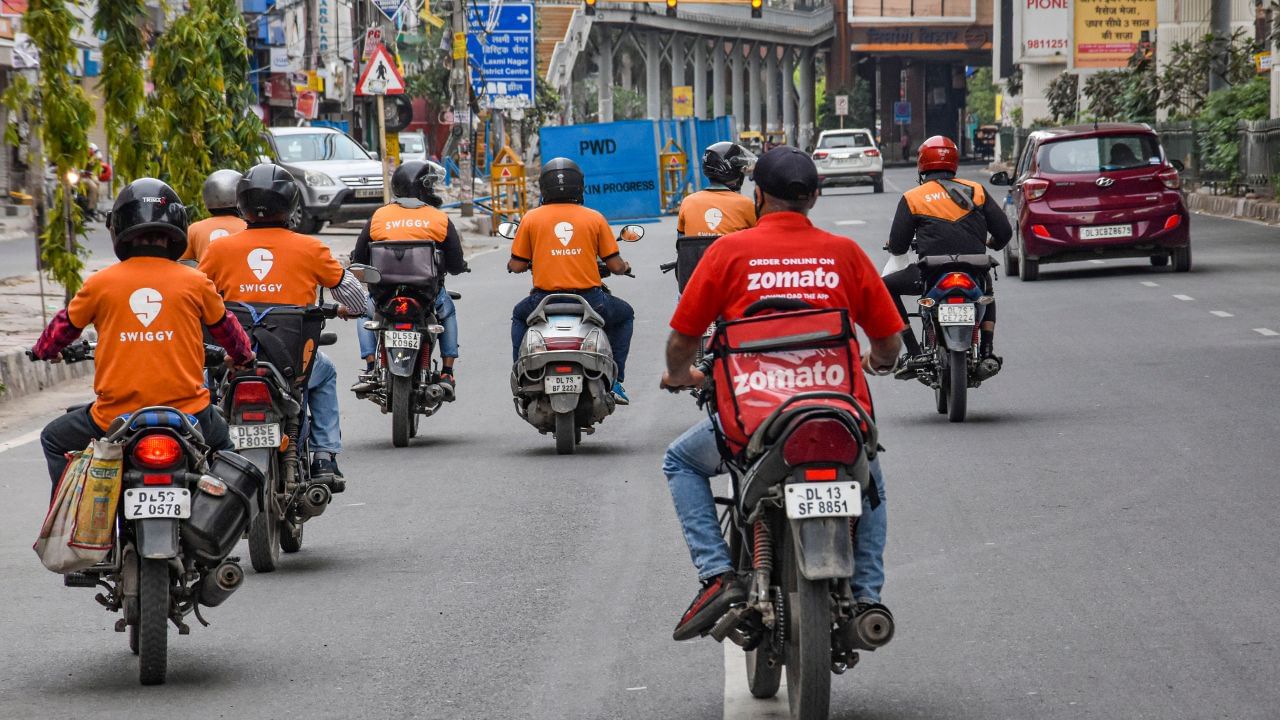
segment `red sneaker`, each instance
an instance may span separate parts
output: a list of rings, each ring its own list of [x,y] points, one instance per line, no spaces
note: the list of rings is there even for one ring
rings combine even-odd
[[[677,641],[692,639],[704,635],[734,605],[746,601],[746,591],[742,588],[733,572],[727,572],[704,581],[703,586],[673,631],[673,639]]]

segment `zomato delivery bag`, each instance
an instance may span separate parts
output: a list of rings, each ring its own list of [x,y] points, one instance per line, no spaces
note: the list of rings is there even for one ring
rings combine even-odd
[[[122,446],[96,439],[84,450],[73,454],[58,484],[55,495],[33,548],[47,569],[59,573],[69,573],[84,570],[104,560],[114,544],[117,506],[120,495],[123,460]]]
[[[846,309],[816,309],[762,315],[720,323],[710,345],[715,357],[712,371],[717,415],[723,436],[734,454],[740,453],[767,417],[783,404],[804,393],[829,393],[824,397],[806,398],[795,402],[801,405],[823,405],[846,407],[855,402],[854,397],[858,357],[853,345],[854,335]]]

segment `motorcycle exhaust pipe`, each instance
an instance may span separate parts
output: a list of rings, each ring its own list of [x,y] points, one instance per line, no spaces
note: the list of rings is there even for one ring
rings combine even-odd
[[[305,491],[298,506],[300,514],[304,518],[311,518],[321,515],[327,509],[332,497],[330,489],[326,486],[321,484],[312,484]]]
[[[441,384],[430,384],[425,388],[424,393],[428,402],[433,403],[441,402],[446,397],[446,390]]]
[[[853,620],[850,635],[851,645],[858,649],[873,651],[888,644],[892,639],[895,628],[892,615],[883,605],[875,604],[860,613]]]
[[[215,607],[221,604],[240,587],[244,579],[244,573],[242,569],[237,563],[230,561],[224,561],[211,572],[203,576],[197,590],[197,598],[199,603],[208,607]]]

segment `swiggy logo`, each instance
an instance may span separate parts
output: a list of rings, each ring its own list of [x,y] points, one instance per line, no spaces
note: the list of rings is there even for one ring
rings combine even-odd
[[[554,226],[554,233],[563,246],[567,247],[572,239],[574,231],[573,225],[567,221],[563,221]]]
[[[264,279],[267,274],[269,274],[273,266],[274,255],[268,250],[263,248],[258,248],[251,251],[247,257],[247,262],[254,275],[260,280]]]
[[[719,208],[708,208],[704,214],[704,220],[710,230],[715,230],[723,219],[723,213]]]
[[[158,316],[162,308],[162,296],[156,289],[143,287],[136,290],[130,295],[129,302],[130,308],[144,328],[148,327]]]

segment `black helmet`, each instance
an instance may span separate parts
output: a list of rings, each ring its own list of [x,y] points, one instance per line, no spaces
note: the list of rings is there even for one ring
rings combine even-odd
[[[391,180],[392,193],[396,198],[405,199],[416,199],[427,203],[429,198],[435,198],[434,189],[435,184],[443,180],[445,175],[443,167],[436,163],[425,161],[410,160],[403,163],[395,171]]]
[[[241,216],[248,224],[258,226],[287,226],[300,199],[300,193],[294,178],[285,168],[270,163],[262,163],[251,168],[237,184],[237,203]]]
[[[237,199],[238,183],[243,176],[239,171],[228,169],[221,169],[210,174],[203,185],[202,198],[205,206],[210,212],[221,211],[233,211],[237,209]]]
[[[118,194],[108,219],[108,226],[112,239],[114,252],[119,259],[124,260],[133,255],[132,240],[139,235],[155,233],[164,235],[169,239],[168,254],[171,259],[177,260],[186,252],[188,217],[186,208],[177,194],[168,184],[153,178],[141,178],[129,184]]]
[[[581,204],[583,202],[585,181],[584,174],[576,163],[566,158],[556,157],[544,163],[539,178],[539,184],[543,203],[568,202]]]
[[[750,172],[756,161],[756,156],[744,147],[735,143],[724,141],[709,146],[704,153],[702,160],[702,172],[710,180],[724,185],[734,190],[740,189],[746,175]]]

